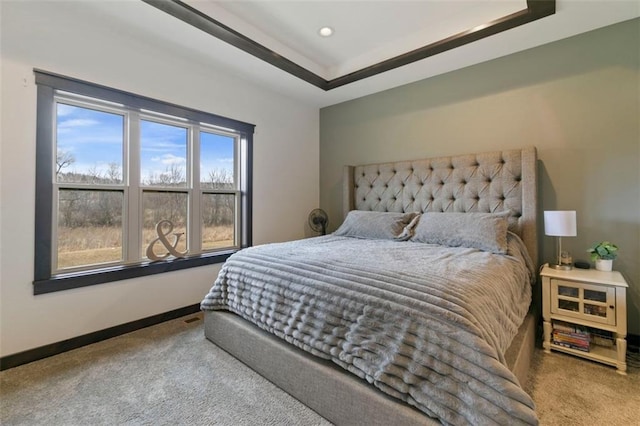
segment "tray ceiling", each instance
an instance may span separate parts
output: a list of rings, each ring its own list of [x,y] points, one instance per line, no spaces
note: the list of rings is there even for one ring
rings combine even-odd
[[[104,24],[142,40],[164,45],[168,54],[187,55],[212,68],[231,73],[248,82],[318,107],[331,105],[473,65],[640,16],[640,2],[633,0],[449,0],[349,0],[318,1],[312,0],[248,0],[226,1],[200,0],[136,0],[116,1],[89,0],[75,3],[74,10],[80,20],[84,14],[98,15]],[[316,33],[321,26],[331,26],[335,31],[333,37],[323,38]],[[423,57],[410,57],[413,52],[422,52]],[[420,50],[435,46],[440,48],[425,52]],[[549,5],[555,6],[555,13],[549,14]],[[230,34],[236,43],[223,39]]]

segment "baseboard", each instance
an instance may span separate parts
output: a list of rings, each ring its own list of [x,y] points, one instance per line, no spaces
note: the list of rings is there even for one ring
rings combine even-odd
[[[0,371],[15,367],[55,355],[74,349],[104,340],[154,325],[200,311],[200,304],[196,304],[134,321],[76,337],[0,358]]]

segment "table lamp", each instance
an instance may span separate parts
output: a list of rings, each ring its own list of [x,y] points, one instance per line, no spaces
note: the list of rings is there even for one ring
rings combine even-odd
[[[545,235],[558,237],[556,264],[549,264],[550,267],[555,269],[568,270],[572,269],[571,264],[563,264],[561,259],[562,253],[562,237],[575,236],[577,235],[576,222],[576,211],[544,211],[544,217]]]

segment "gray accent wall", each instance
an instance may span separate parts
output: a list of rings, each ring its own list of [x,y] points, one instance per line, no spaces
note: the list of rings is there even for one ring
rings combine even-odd
[[[372,95],[321,109],[320,114],[320,205],[329,212],[331,232],[342,222],[342,202],[341,183],[343,166],[516,148],[532,145],[538,149],[540,218],[539,229],[541,263],[552,261],[555,251],[555,238],[544,236],[542,214],[543,210],[577,210],[578,237],[563,238],[563,248],[569,250],[575,260],[588,260],[587,248],[594,242],[608,240],[620,246],[620,255],[614,262],[614,269],[621,271],[628,283],[628,327],[630,333],[640,334],[640,19],[634,19],[539,47]]]

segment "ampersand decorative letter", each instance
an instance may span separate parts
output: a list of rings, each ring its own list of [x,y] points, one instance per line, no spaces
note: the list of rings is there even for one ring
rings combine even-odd
[[[151,241],[146,251],[146,257],[153,261],[163,260],[172,255],[177,258],[184,257],[188,252],[188,250],[184,252],[180,252],[176,250],[180,237],[185,233],[173,233],[174,237],[174,241],[172,245],[168,240],[167,237],[173,230],[174,226],[172,222],[168,220],[161,220],[156,225],[156,232],[158,237]],[[162,255],[155,255],[153,248],[157,241],[160,241],[169,252]],[[168,225],[168,229],[166,233],[163,233],[162,228],[164,225]]]

